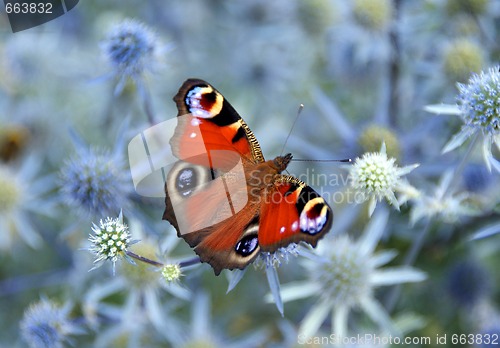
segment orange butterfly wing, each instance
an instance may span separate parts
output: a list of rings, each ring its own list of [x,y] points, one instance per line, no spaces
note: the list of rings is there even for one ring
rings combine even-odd
[[[196,79],[189,79],[182,85],[174,99],[178,108],[178,124],[174,136],[170,141],[173,153],[177,158],[197,164],[222,169],[226,171],[234,166],[234,157],[227,152],[236,152],[246,161],[253,163],[263,162],[264,158],[257,140],[244,121],[218,91],[204,81]],[[205,153],[207,156],[198,156]]]

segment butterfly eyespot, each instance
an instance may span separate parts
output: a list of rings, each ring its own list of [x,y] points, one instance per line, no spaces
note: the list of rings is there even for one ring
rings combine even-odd
[[[183,200],[189,198],[197,191],[203,187],[203,185],[210,181],[215,175],[202,166],[198,166],[187,162],[178,161],[170,171],[167,177],[167,188],[170,199],[174,202],[177,200]]]
[[[178,191],[182,196],[186,197],[192,194],[193,191],[196,186],[198,179],[195,171],[191,168],[185,168],[179,172],[175,181],[176,187]]]
[[[236,253],[244,257],[251,255],[258,247],[259,246],[258,242],[258,238],[256,234],[251,234],[244,237],[236,244],[235,249]]]

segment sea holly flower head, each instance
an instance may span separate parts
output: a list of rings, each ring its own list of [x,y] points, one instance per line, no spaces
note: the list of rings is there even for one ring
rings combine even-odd
[[[93,245],[88,249],[95,254],[96,258],[93,263],[97,265],[93,269],[101,266],[104,261],[111,261],[113,264],[113,272],[114,274],[116,262],[121,258],[131,259],[126,254],[128,247],[136,242],[131,240],[131,236],[127,225],[123,223],[123,216],[121,212],[118,218],[112,218],[108,217],[104,220],[100,220],[99,225],[93,224],[92,231],[94,233],[89,236],[89,240]]]
[[[446,171],[443,175],[438,186],[433,190],[433,194],[429,195],[422,193],[409,198],[414,203],[410,215],[410,223],[414,224],[423,217],[429,217],[439,216],[444,222],[453,223],[457,221],[464,216],[474,216],[480,213],[477,208],[468,203],[470,196],[468,192],[450,193],[446,192],[453,178],[453,171]]]
[[[467,84],[458,83],[459,94],[457,98],[457,102],[461,113],[461,117],[467,127],[479,130],[488,135],[500,135],[500,67],[490,68],[486,74],[483,70],[480,74],[473,74]]]
[[[391,21],[394,9],[393,9],[391,1],[385,0],[355,0],[353,6],[353,11],[354,17],[359,24],[369,30],[380,31],[388,27]]]
[[[483,299],[487,298],[490,294],[490,281],[491,277],[483,265],[475,260],[467,260],[461,260],[452,265],[447,275],[447,289],[450,296],[457,304],[467,308],[471,308]]]
[[[103,49],[107,55],[110,62],[113,65],[124,74],[131,76],[142,73],[148,67],[148,62],[152,59],[157,47],[157,37],[152,31],[143,24],[136,20],[132,20],[128,19],[114,26],[110,31],[105,42],[103,44]]]
[[[136,20],[130,19],[126,19],[112,27],[101,46],[110,63],[114,70],[114,74],[120,79],[114,92],[118,94],[122,91],[128,78],[137,83],[145,72],[154,70],[161,65],[161,61],[162,53],[168,50],[168,46],[162,44],[156,34],[144,24]]]
[[[466,81],[469,76],[471,71],[480,71],[483,64],[483,53],[481,46],[470,40],[461,38],[451,42],[445,52],[443,62],[444,70],[448,78],[457,81]]]
[[[125,170],[122,166],[121,160],[115,156],[106,152],[92,149],[83,149],[66,162],[61,171],[60,178],[60,183],[62,196],[66,203],[77,210],[81,215],[88,216],[104,216],[118,213],[122,207],[127,208],[129,204],[127,196],[129,190],[127,184]]]
[[[402,180],[402,176],[406,175],[418,166],[418,164],[411,165],[401,168],[396,165],[396,160],[387,156],[385,144],[383,142],[380,152],[369,153],[365,153],[361,158],[357,158],[352,166],[348,166],[351,183],[351,187],[355,189],[357,194],[356,196],[359,202],[370,201],[369,206],[369,215],[371,216],[376,206],[377,201],[381,201],[384,198],[396,208],[399,210],[399,204],[394,192],[404,190],[408,184]]]
[[[162,268],[161,273],[164,280],[169,283],[174,282],[179,280],[182,275],[182,271],[180,265],[178,264],[167,264]]]
[[[69,318],[69,313],[71,308],[69,305],[61,306],[47,299],[43,299],[38,302],[34,303],[25,311],[24,316],[20,324],[21,336],[26,343],[31,347],[48,347],[61,348],[66,346],[66,344],[71,342],[69,336],[75,334],[81,334],[85,331]]]
[[[459,94],[457,97],[457,105],[430,105],[425,108],[426,111],[437,114],[447,114],[456,115],[460,117],[464,123],[460,131],[451,138],[444,147],[442,151],[444,153],[451,151],[457,148],[470,138],[482,134],[483,138],[482,151],[484,160],[487,167],[490,172],[492,167],[500,173],[500,162],[492,156],[492,146],[494,143],[499,151],[500,149],[500,66],[495,66],[487,71],[483,71],[479,74],[472,74],[467,84],[458,83]]]
[[[400,157],[401,149],[401,145],[397,135],[394,131],[389,128],[381,126],[376,124],[372,124],[367,127],[361,132],[357,141],[361,148],[365,152],[375,152],[379,150],[382,142],[386,145],[386,152],[388,156],[393,157],[397,159]]]

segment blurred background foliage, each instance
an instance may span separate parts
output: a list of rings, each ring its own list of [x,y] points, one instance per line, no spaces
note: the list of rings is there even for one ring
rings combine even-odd
[[[190,292],[190,301],[174,290],[164,291],[159,274],[120,262],[114,277],[108,264],[92,272],[92,254],[79,249],[87,247],[92,224],[108,216],[116,217],[120,209],[140,242],[134,248],[154,258],[164,252],[173,261],[195,255],[184,242],[178,242],[173,228],[162,218],[163,202],[135,195],[128,170],[126,147],[131,138],[144,129],[178,114],[172,98],[187,77],[204,78],[224,94],[253,130],[267,158],[278,156],[295,118],[299,103],[306,106],[285,148],[297,158],[316,159],[356,158],[366,152],[376,152],[384,141],[389,155],[401,165],[421,163],[408,177],[421,194],[433,196],[445,171],[455,171],[451,192],[467,193],[467,204],[476,210],[470,217],[452,208],[410,224],[413,204],[402,204],[400,213],[392,208],[377,250],[393,249],[398,254],[388,266],[411,264],[428,275],[424,282],[377,289],[375,295],[399,327],[410,336],[432,336],[455,333],[500,333],[499,235],[473,241],[469,237],[489,226],[499,226],[499,173],[487,170],[478,146],[468,155],[466,145],[443,155],[440,150],[463,125],[453,116],[437,116],[423,111],[426,104],[456,104],[457,82],[467,83],[471,75],[497,65],[500,55],[500,2],[493,0],[361,0],[347,1],[319,0],[183,1],[85,0],[67,14],[45,25],[14,34],[10,32],[5,12],[0,17],[0,178],[0,346],[46,346],[29,339],[31,328],[56,323],[51,342],[76,346],[144,347],[274,346],[295,346],[299,324],[316,300],[308,299],[285,303],[284,317],[263,297],[270,291],[264,272],[252,268],[228,295],[226,276],[215,277],[207,265],[186,269],[177,286]],[[125,74],[109,50],[113,27],[130,18],[142,24],[152,48],[134,71]],[[331,235],[359,236],[369,220],[364,206],[330,200],[336,219]],[[346,171],[334,163],[291,163],[289,172],[313,184],[315,173],[346,175]],[[305,268],[294,258],[277,269],[282,284],[307,279]],[[109,207],[84,202],[75,190],[94,178],[98,197],[108,197]],[[356,309],[349,321],[349,333],[378,332],[379,327]],[[348,192],[341,184],[322,187],[320,192]],[[413,258],[407,255],[422,234],[422,241]],[[41,302],[40,313],[28,310],[30,304]],[[319,332],[330,335],[328,318]],[[336,248],[334,237],[320,242]]]

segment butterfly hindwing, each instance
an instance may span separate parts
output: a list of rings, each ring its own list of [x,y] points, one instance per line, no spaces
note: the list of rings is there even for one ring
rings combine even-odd
[[[332,223],[333,214],[331,209],[322,197],[309,186],[291,175],[277,175],[274,185],[262,198],[259,233],[259,245],[263,251],[272,252],[291,243],[307,242],[313,246],[329,231]]]

